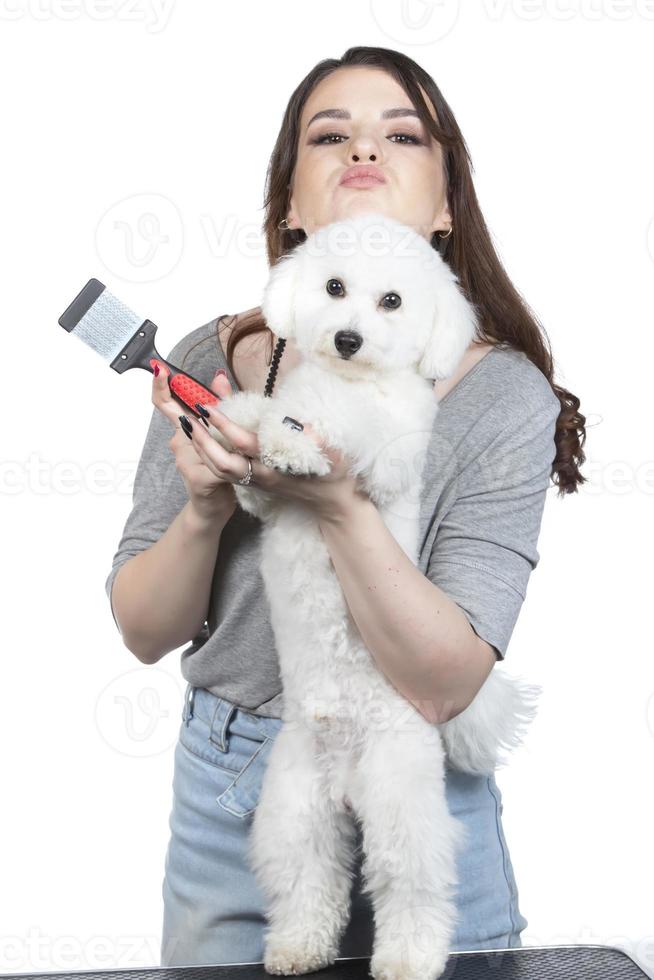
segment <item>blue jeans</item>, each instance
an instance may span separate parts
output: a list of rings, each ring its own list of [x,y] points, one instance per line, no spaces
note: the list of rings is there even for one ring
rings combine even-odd
[[[268,753],[283,721],[252,714],[190,683],[186,690],[179,736],[174,755],[173,803],[169,821],[171,834],[166,856],[162,892],[164,903],[161,967],[263,962],[265,900],[246,861],[245,847],[251,819],[257,805]],[[468,826],[470,844],[459,853],[457,904],[459,919],[452,952],[521,947],[520,932],[529,924],[519,911],[517,888],[501,822],[502,796],[493,776],[475,776],[446,769],[446,792],[450,813]],[[373,913],[369,896],[360,894],[360,863],[352,888],[351,920],[343,937],[339,957],[371,957],[374,932]],[[357,848],[362,843],[358,829]]]

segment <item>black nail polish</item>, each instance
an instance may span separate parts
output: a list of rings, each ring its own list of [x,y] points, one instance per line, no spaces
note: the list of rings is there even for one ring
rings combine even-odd
[[[210,413],[199,403],[195,403],[195,407],[199,413],[204,419],[208,419],[210,417]]]
[[[182,428],[186,435],[192,440],[192,426],[188,419],[185,415],[180,415],[179,420]]]
[[[200,417],[199,422],[200,420],[207,429],[209,428],[209,424],[204,417]]]
[[[283,419],[283,424],[287,424],[297,431],[303,431],[304,427],[301,423],[289,416],[285,416]]]

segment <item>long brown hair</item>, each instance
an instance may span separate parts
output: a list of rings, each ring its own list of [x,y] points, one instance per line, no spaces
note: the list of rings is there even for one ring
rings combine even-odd
[[[319,82],[340,67],[366,66],[384,69],[402,86],[427,130],[442,145],[448,201],[454,230],[446,239],[433,235],[432,243],[455,273],[466,296],[475,305],[480,317],[479,341],[507,346],[525,353],[547,378],[561,405],[555,432],[556,453],[550,474],[558,489],[558,496],[577,491],[577,485],[587,481],[578,468],[585,461],[586,417],[579,412],[580,399],[553,381],[554,366],[551,348],[546,333],[533,312],[511,282],[496,252],[478,202],[472,178],[472,164],[467,146],[451,110],[431,76],[405,54],[386,48],[357,46],[349,48],[341,59],[323,59],[309,72],[291,95],[269,163],[264,196],[264,226],[269,266],[307,238],[302,230],[278,229],[279,222],[286,216],[296,160],[301,114],[307,98]],[[268,331],[270,343],[269,364],[272,357],[273,334],[257,307],[231,331],[226,351],[227,363],[234,377],[233,356],[235,346],[249,334]],[[433,119],[419,89],[420,84],[433,105],[438,122]]]

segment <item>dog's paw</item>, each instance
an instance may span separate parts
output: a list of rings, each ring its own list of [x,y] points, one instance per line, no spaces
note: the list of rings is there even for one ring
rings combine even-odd
[[[338,954],[338,948],[325,941],[325,937],[317,933],[313,936],[310,932],[306,932],[299,938],[297,933],[292,936],[286,936],[282,934],[272,934],[265,940],[264,967],[269,974],[284,975],[298,975],[316,971],[333,964]]]
[[[376,980],[438,980],[445,972],[449,957],[448,949],[438,949],[426,950],[420,942],[414,943],[404,941],[396,945],[385,945],[379,949],[374,950],[370,962],[370,975]]]
[[[322,476],[327,475],[331,470],[332,464],[329,458],[324,455],[314,440],[306,434],[286,424],[280,419],[263,419],[259,435],[260,460],[266,465],[290,475],[307,476],[313,475]]]

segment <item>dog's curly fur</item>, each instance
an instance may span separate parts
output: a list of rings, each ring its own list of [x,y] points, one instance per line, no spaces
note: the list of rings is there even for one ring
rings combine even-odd
[[[256,488],[234,485],[240,507],[262,520],[261,570],[269,603],[284,691],[283,725],[273,744],[250,836],[249,859],[269,906],[264,968],[275,975],[315,971],[335,961],[348,919],[354,859],[354,818],[363,825],[363,882],[375,910],[375,942],[370,971],[377,980],[435,980],[445,969],[457,916],[454,900],[457,848],[465,845],[466,828],[448,813],[444,785],[445,765],[473,774],[489,773],[503,763],[499,751],[519,745],[540,691],[494,669],[470,706],[448,722],[432,726],[385,678],[366,649],[349,611],[315,518],[304,508]],[[350,469],[411,561],[417,563],[421,465],[438,410],[431,379],[450,377],[475,334],[478,319],[448,266],[416,231],[377,213],[321,228],[272,268],[261,306],[268,324],[279,336],[292,337],[304,358],[270,397],[239,391],[220,405],[225,415],[258,434],[261,460],[281,471],[304,475],[329,473],[331,463],[309,436],[282,423],[285,415],[310,423],[321,439],[349,457]],[[213,425],[210,433],[229,449],[233,448]]]

